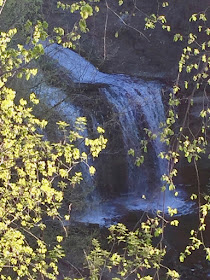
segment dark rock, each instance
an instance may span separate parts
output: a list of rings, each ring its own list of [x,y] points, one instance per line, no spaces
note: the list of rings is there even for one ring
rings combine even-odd
[[[123,5],[119,8],[118,1],[107,1],[108,8],[105,1],[99,2],[100,12],[93,17],[88,19],[88,27],[90,31],[83,35],[77,47],[77,51],[83,55],[102,71],[109,73],[122,73],[135,76],[148,77],[162,77],[173,80],[177,72],[177,63],[182,52],[183,42],[173,43],[173,34],[180,33],[184,35],[190,30],[190,24],[189,19],[192,14],[204,10],[208,5],[208,0],[187,0],[169,1],[169,8],[162,9],[160,3],[155,0],[143,1],[137,1],[130,0],[124,1]],[[49,17],[50,26],[59,25],[70,31],[77,17],[76,13],[69,15],[69,12],[64,12],[62,9],[56,10],[56,1],[45,1],[45,10]],[[170,33],[162,29],[161,25],[157,24],[155,29],[145,29],[145,18],[152,14],[156,14],[159,9],[160,13],[165,15],[172,30]],[[120,36],[115,38],[116,31]]]

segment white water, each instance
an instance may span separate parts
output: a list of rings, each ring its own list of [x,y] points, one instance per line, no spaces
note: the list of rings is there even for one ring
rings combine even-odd
[[[45,83],[41,83],[41,84],[34,89],[34,90],[37,95],[42,101],[49,108],[47,113],[49,114],[53,114],[53,111],[57,111],[63,120],[64,120],[71,125],[69,126],[73,126],[77,118],[81,116],[82,114],[80,108],[72,104],[71,103],[69,99],[63,91],[55,87],[49,86]]]
[[[105,84],[107,87],[102,87],[101,94],[105,95],[109,103],[111,103],[118,114],[124,140],[124,144],[126,151],[130,148],[135,149],[139,147],[142,132],[140,118],[142,115],[148,127],[153,133],[159,132],[159,124],[164,121],[165,117],[161,94],[162,84],[158,82],[150,81],[144,81],[123,75],[112,75],[101,73],[90,63],[76,53],[70,50],[54,44],[46,48],[46,54],[55,60],[58,64],[74,82],[78,83],[101,84]],[[180,198],[175,198],[171,193],[164,200],[162,194],[158,191],[151,195],[149,199],[145,200],[141,199],[137,191],[145,188],[149,172],[145,175],[139,168],[138,172],[133,167],[128,157],[129,172],[128,181],[128,189],[132,191],[132,194],[102,203],[98,200],[92,205],[92,209],[88,209],[87,214],[80,217],[80,220],[100,224],[106,224],[114,218],[118,217],[126,210],[156,210],[162,207],[163,201],[165,210],[168,206],[180,209],[181,213],[185,213],[184,209],[185,201]],[[160,178],[162,174],[167,173],[167,168],[166,163],[158,157],[159,153],[165,149],[164,145],[157,138],[152,144],[156,159],[154,163],[156,167],[157,177]],[[152,189],[153,186],[147,186],[147,189]],[[191,211],[187,205],[188,211]]]
[[[145,199],[137,195],[131,194],[133,195],[127,194],[128,195],[123,195],[118,198],[111,199],[102,203],[100,201],[89,208],[85,215],[84,214],[80,215],[77,219],[82,222],[86,223],[99,224],[100,226],[104,226],[108,227],[115,223],[119,222],[121,217],[127,215],[131,211],[140,211],[142,216],[142,212],[157,214],[156,213],[157,210],[163,210],[163,201],[157,199],[157,197],[153,198],[149,197]],[[186,215],[192,213],[195,206],[192,202],[186,200],[186,194],[181,190],[179,190],[180,196],[176,197],[172,195],[165,200],[164,211],[167,215],[167,206],[178,209],[178,213],[174,216]]]

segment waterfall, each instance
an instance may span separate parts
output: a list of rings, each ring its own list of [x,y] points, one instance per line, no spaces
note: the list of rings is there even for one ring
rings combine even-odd
[[[165,120],[163,103],[161,93],[163,86],[160,82],[154,81],[144,81],[140,79],[134,78],[121,74],[106,74],[99,71],[89,62],[76,53],[57,44],[53,44],[45,48],[46,55],[56,61],[57,65],[76,83],[97,84],[101,85],[101,94],[105,96],[107,100],[112,106],[117,113],[123,137],[125,151],[131,148],[135,150],[139,147],[141,138],[144,134],[143,129],[145,125],[154,134],[158,133],[159,129],[159,124]],[[118,216],[117,208],[122,204],[129,209],[146,209],[150,206],[137,195],[143,191],[151,189],[150,194],[155,188],[147,184],[152,172],[156,172],[152,184],[161,186],[159,180],[162,174],[167,173],[167,167],[166,162],[162,160],[158,157],[159,153],[165,149],[164,145],[160,141],[158,137],[151,142],[153,157],[151,158],[155,170],[146,170],[146,168],[136,168],[131,160],[127,155],[128,169],[128,187],[127,192],[134,194],[129,196],[124,196],[124,198],[115,199],[115,207],[112,200],[101,205],[99,205],[97,210],[93,210],[93,215],[89,210],[85,219],[90,221],[95,220],[102,224],[101,220],[108,219],[114,215]],[[158,201],[154,203],[151,198],[150,202],[156,210],[160,205]],[[167,204],[171,206],[171,198]],[[139,120],[143,118],[143,123]]]
[[[57,60],[58,64],[65,69],[73,81],[77,83],[102,84],[109,85],[102,89],[102,93],[106,96],[108,101],[112,104],[118,113],[119,119],[121,125],[125,148],[128,150],[130,148],[137,149],[139,146],[141,137],[140,133],[143,129],[139,127],[141,124],[139,120],[140,115],[144,116],[144,118],[148,127],[153,133],[157,133],[159,129],[159,124],[165,120],[164,111],[161,95],[162,84],[158,82],[150,81],[135,80],[125,75],[110,75],[99,72],[93,65],[71,50],[62,48],[61,46],[54,44],[46,48],[46,53],[55,60]],[[157,169],[159,177],[166,172],[164,163],[160,161],[158,155],[164,149],[162,143],[157,139],[153,141],[154,151],[157,162]],[[137,178],[133,184],[140,184],[140,178]],[[129,174],[130,182],[132,177],[136,177],[136,174]],[[136,189],[136,187],[131,185],[130,190]]]

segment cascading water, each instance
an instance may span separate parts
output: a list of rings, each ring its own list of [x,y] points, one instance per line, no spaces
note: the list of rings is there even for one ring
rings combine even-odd
[[[144,123],[152,133],[158,133],[160,122],[163,122],[165,118],[164,113],[164,109],[161,96],[162,84],[158,82],[150,81],[144,81],[123,75],[110,75],[99,72],[94,66],[77,54],[69,49],[65,49],[58,45],[54,44],[46,47],[46,54],[50,57],[57,61],[58,65],[63,68],[75,83],[101,84],[101,94],[105,95],[109,103],[111,103],[118,115],[123,137],[125,150],[138,148],[143,134],[143,125],[139,120],[143,116]],[[136,169],[128,156],[127,160],[128,164],[128,183],[127,195],[116,198],[105,203],[100,203],[96,209],[95,207],[92,211],[88,210],[88,214],[79,218],[83,221],[102,224],[109,223],[112,218],[119,215],[118,207],[128,209],[138,209],[145,210],[151,208],[155,209],[160,208],[162,202],[157,199],[157,192],[160,196],[160,191],[155,191],[155,187],[148,185],[148,179],[150,175],[149,171],[145,175],[145,169]],[[162,160],[158,157],[159,153],[165,149],[164,146],[157,137],[152,143],[154,158],[154,162],[156,178],[160,188],[160,182],[157,180],[165,173],[167,173],[167,167],[166,162]],[[185,203],[180,199],[176,201],[172,194],[167,196],[167,202],[165,202],[165,206],[177,207],[181,209]],[[147,201],[140,198],[140,192],[142,195],[142,190],[148,192],[151,188],[150,197],[153,192],[156,196]]]
[[[107,98],[115,107],[118,113],[119,119],[121,124],[124,141],[125,149],[138,149],[140,144],[141,134],[143,129],[139,126],[143,124],[139,120],[142,115],[144,117],[147,127],[152,133],[158,133],[159,124],[164,121],[164,110],[161,95],[162,84],[155,82],[134,81],[129,77],[122,75],[114,75],[114,83],[111,83],[108,89],[104,89],[103,92],[107,97]],[[128,158],[129,167],[129,176],[128,180],[130,185],[128,189],[135,191],[143,187],[142,185],[147,183],[142,181],[143,174],[141,174],[141,168],[137,173],[131,161],[129,164],[130,158]],[[164,150],[162,143],[161,143],[158,138],[152,142],[157,163],[156,169],[157,177],[158,179],[162,174],[166,173],[166,165],[164,161],[160,162],[158,156],[160,152]],[[134,169],[135,174],[131,171]]]

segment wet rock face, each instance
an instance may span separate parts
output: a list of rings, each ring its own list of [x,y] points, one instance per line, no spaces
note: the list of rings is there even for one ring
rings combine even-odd
[[[105,129],[105,136],[108,140],[106,150],[102,153],[98,159],[95,159],[94,164],[97,168],[97,173],[95,178],[98,191],[104,197],[111,197],[122,192],[127,192],[127,180],[128,182],[127,173],[127,152],[124,148],[123,137],[118,117],[112,106],[100,91],[106,86],[104,85],[81,84],[77,92],[73,97],[73,103],[77,106],[82,109],[82,111],[87,118],[88,124],[88,133],[90,138],[96,137],[96,127],[99,125]]]
[[[162,2],[154,0],[140,1],[126,0],[120,8],[117,1],[108,0],[99,2],[100,12],[88,20],[88,27],[90,31],[83,35],[77,47],[77,51],[81,53],[96,66],[102,71],[108,73],[122,73],[134,76],[163,78],[167,80],[174,80],[177,70],[177,63],[180,57],[183,47],[182,43],[173,43],[173,34],[180,33],[185,36],[190,29],[189,19],[192,14],[206,9],[208,2],[207,0],[188,0],[168,1],[170,5],[166,8],[162,8]],[[50,25],[58,24],[70,31],[77,17],[77,16],[61,10],[56,10],[54,6],[51,10],[49,18]],[[161,24],[157,24],[155,29],[145,29],[145,18],[152,14],[157,14],[161,15],[165,15],[172,30],[170,33],[162,29]],[[49,7],[53,7],[53,0],[49,4],[46,0],[45,9],[49,14]],[[65,1],[69,3],[73,1]]]
[[[209,108],[209,93],[208,89],[204,95],[203,90],[198,91],[193,99],[193,104],[190,108],[188,113],[187,110],[187,106],[188,102],[187,98],[183,98],[181,101],[178,112],[181,123],[185,117],[186,111],[188,115],[187,118],[187,122],[185,126],[185,132],[187,136],[188,134],[189,139],[192,139],[193,135],[197,137],[200,136],[204,136],[201,132],[201,128],[204,120],[200,116],[200,112]],[[178,171],[178,175],[175,179],[176,184],[182,184],[190,186],[197,186],[197,176],[195,166],[193,162],[189,163],[183,155],[177,165]],[[199,173],[199,179],[202,189],[202,191],[206,192],[205,186],[209,183],[210,175],[210,161],[208,157],[210,153],[210,143],[206,147],[206,153],[200,153],[200,158],[197,162],[197,165]],[[206,133],[207,140],[209,140],[210,128],[207,128]],[[190,94],[190,91],[187,93]],[[191,191],[191,188],[188,189]]]

